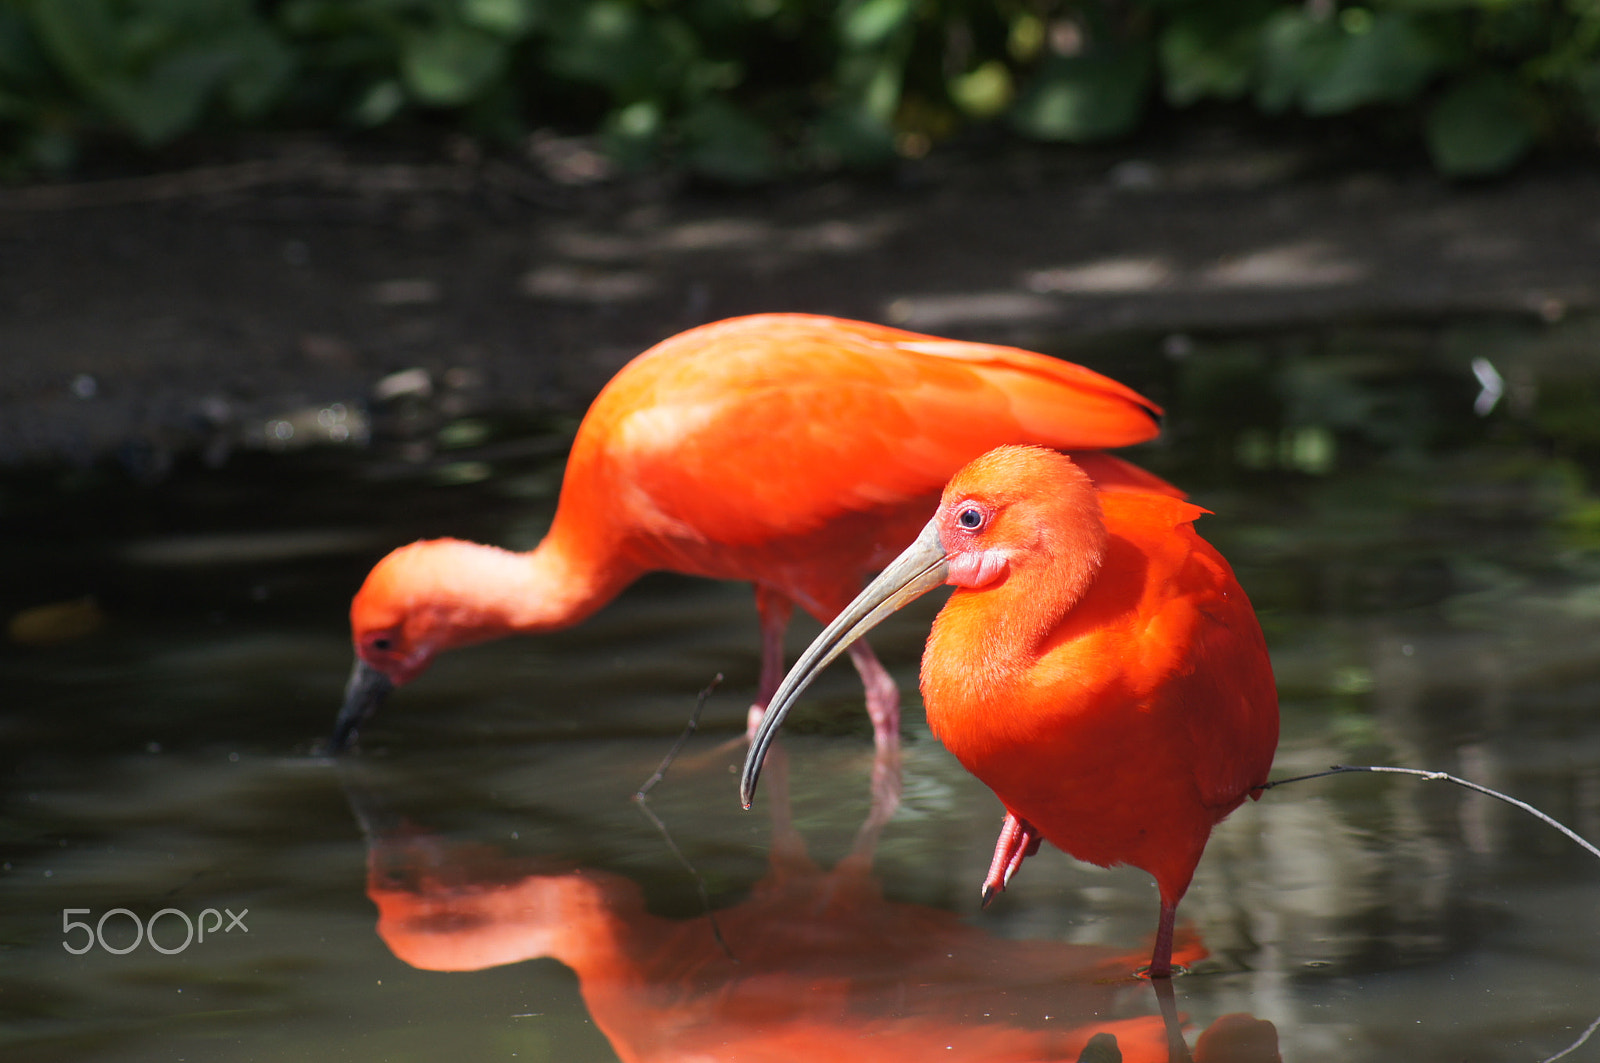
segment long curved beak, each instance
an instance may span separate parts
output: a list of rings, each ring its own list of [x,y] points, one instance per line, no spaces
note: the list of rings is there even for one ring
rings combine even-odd
[[[335,728],[329,744],[329,752],[334,753],[344,752],[360,725],[368,719],[395,685],[387,676],[358,657],[346,685],[343,705],[336,719]]]
[[[767,750],[791,707],[817,674],[851,645],[896,610],[946,582],[948,575],[947,554],[939,538],[937,524],[931,520],[915,541],[854,599],[818,636],[788,672],[768,706],[748,752],[741,777],[740,794],[742,806],[749,810]]]

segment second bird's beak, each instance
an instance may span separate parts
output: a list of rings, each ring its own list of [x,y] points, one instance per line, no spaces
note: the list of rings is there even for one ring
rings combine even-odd
[[[329,744],[329,751],[336,754],[345,751],[359,726],[370,717],[395,685],[387,676],[358,657],[346,685],[343,705],[337,717],[334,731]]]
[[[749,810],[767,750],[791,707],[817,674],[852,644],[895,611],[946,582],[948,575],[947,555],[939,536],[937,521],[930,521],[914,542],[871,582],[818,636],[788,672],[768,706],[750,746],[741,776],[740,793],[742,806]]]

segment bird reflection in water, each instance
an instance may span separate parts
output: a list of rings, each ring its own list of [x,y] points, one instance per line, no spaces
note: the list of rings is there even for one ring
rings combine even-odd
[[[1244,1015],[1223,1016],[1187,1048],[1170,982],[1148,983],[1128,976],[1144,946],[1125,952],[1099,946],[997,938],[941,909],[887,900],[871,867],[877,832],[870,817],[852,852],[829,871],[817,866],[788,818],[781,754],[772,761],[774,835],[767,872],[741,903],[693,919],[670,919],[648,913],[641,887],[621,875],[586,867],[553,872],[549,860],[508,855],[493,846],[461,842],[393,820],[374,801],[349,787],[369,841],[367,894],[378,910],[377,933],[397,958],[422,971],[469,971],[549,956],[573,970],[590,1016],[623,1062],[640,1061],[1028,1061],[1252,1063],[1280,1060],[1273,1024]],[[1180,934],[1174,957],[1190,963],[1206,954],[1197,936]]]

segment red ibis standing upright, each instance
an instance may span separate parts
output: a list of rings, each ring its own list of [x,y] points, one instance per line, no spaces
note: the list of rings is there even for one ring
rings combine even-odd
[[[1227,563],[1190,525],[1204,510],[1176,498],[1142,492],[1099,492],[1072,459],[1039,447],[1003,446],[974,460],[950,480],[935,515],[915,542],[825,629],[785,678],[751,744],[742,779],[741,800],[749,807],[765,752],[788,709],[816,672],[894,609],[944,583],[956,586],[934,623],[922,662],[921,684],[930,728],[962,763],[999,796],[1007,815],[984,892],[986,902],[1042,839],[1091,864],[1130,864],[1153,874],[1160,892],[1160,917],[1149,975],[1169,977],[1175,916],[1213,827],[1265,784],[1278,738],[1278,706],[1270,660],[1255,613]]]

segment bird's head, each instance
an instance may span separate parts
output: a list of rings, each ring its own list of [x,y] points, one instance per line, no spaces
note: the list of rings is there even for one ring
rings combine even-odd
[[[973,591],[998,585],[1020,568],[1050,567],[1055,584],[1053,592],[1069,603],[1078,600],[1098,569],[1105,551],[1106,532],[1096,489],[1086,474],[1069,457],[1037,446],[1003,446],[974,459],[950,480],[924,538],[932,531],[943,554],[947,583]]]
[[[916,540],[830,623],[793,666],[771,700],[747,756],[741,781],[741,801],[749,807],[765,753],[788,710],[820,670],[894,611],[944,583],[975,591],[998,588],[1026,571],[1021,593],[1048,592],[1062,609],[1080,599],[1102,564],[1107,535],[1094,485],[1079,467],[1061,453],[1037,446],[1003,446],[978,457],[956,474],[947,485],[937,511]]]
[[[422,674],[441,650],[464,642],[462,618],[447,576],[452,556],[480,549],[470,544],[448,539],[416,542],[392,551],[373,568],[352,601],[350,617],[356,659],[330,745],[335,753],[349,745],[357,729],[375,712],[389,692]]]

